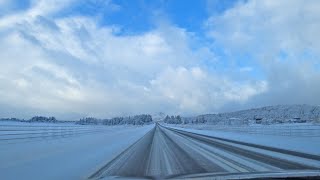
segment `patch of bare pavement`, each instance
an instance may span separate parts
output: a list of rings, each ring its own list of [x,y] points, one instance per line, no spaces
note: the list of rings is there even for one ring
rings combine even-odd
[[[281,178],[307,177],[311,179],[315,179],[320,177],[320,156],[264,146],[217,138],[175,129],[156,124],[154,128],[111,161],[92,174],[89,179],[119,178],[126,179],[201,179],[248,179]]]

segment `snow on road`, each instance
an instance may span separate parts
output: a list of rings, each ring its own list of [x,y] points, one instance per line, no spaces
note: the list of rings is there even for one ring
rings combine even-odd
[[[304,172],[319,176],[320,162],[320,156],[303,153],[264,146],[221,139],[199,134],[197,134],[180,129],[167,127],[157,124],[155,128],[124,152],[115,158],[112,162],[108,162],[90,177],[94,179],[117,177],[162,178],[181,178],[186,175],[195,176],[211,176],[211,178],[220,174],[239,175],[246,175],[246,176],[269,173],[291,174]],[[136,165],[139,161],[139,166]]]
[[[117,126],[111,127],[103,126],[87,126],[67,125],[61,124],[57,125],[17,123],[12,124],[0,124],[0,179],[86,179],[94,172],[104,164],[111,160],[152,129],[155,125],[139,126]]]
[[[249,134],[229,132],[188,129],[169,125],[164,126],[160,124],[143,126],[88,126],[61,124],[54,125],[46,124],[21,124],[0,124],[0,179],[95,179],[116,177],[127,178],[212,178],[217,177],[227,179],[245,177],[291,176],[301,175],[320,176],[320,168],[319,143],[309,143],[289,137],[281,137],[275,138],[269,135]],[[306,147],[299,147],[298,142],[302,143]],[[316,137],[308,137],[309,140]]]

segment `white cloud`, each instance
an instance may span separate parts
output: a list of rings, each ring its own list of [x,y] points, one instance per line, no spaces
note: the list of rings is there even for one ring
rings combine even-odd
[[[10,0],[0,0],[0,7],[5,7],[10,5]]]
[[[187,114],[204,113],[216,111],[227,103],[235,102],[244,103],[248,101],[253,97],[265,92],[269,88],[269,84],[264,81],[247,81],[236,82],[227,74],[218,74],[207,70],[202,60],[209,60],[216,61],[215,57],[211,50],[203,46],[193,47],[189,46],[195,41],[193,35],[185,30],[170,24],[160,24],[156,29],[137,35],[115,35],[115,29],[111,26],[100,27],[94,17],[72,16],[55,18],[48,14],[56,13],[67,6],[69,1],[60,6],[53,6],[59,1],[52,1],[48,4],[44,1],[34,1],[32,7],[26,11],[11,15],[0,19],[0,78],[0,105],[7,105],[16,109],[23,109],[29,116],[49,112],[60,115],[74,113],[80,116],[89,115],[103,117],[127,114],[150,113],[162,111]],[[11,116],[20,115],[17,112]]]
[[[239,71],[242,72],[249,72],[253,71],[253,67],[251,67],[245,66],[247,67],[243,67],[239,68]]]
[[[226,75],[208,74],[198,67],[187,69],[183,67],[175,68],[169,68],[158,75],[155,79],[151,81],[152,91],[168,100],[168,103],[174,104],[176,107],[180,107],[175,111],[180,112],[195,112],[200,113],[214,111],[224,105],[224,104],[233,102],[244,103],[249,99],[254,96],[264,92],[267,90],[267,83],[263,81],[259,82],[235,82],[229,79]]]
[[[314,104],[318,104],[320,100],[316,92],[320,92],[320,88],[319,84],[320,80],[319,62],[320,52],[320,37],[318,34],[320,27],[320,1],[314,0],[307,1],[299,0],[286,0],[276,1],[250,0],[236,4],[233,8],[226,10],[222,15],[210,17],[206,23],[209,37],[213,38],[216,46],[220,46],[225,49],[227,53],[233,54],[236,57],[242,54],[249,54],[264,72],[260,72],[268,83],[268,91],[257,96],[249,100],[247,106],[251,107],[256,105],[260,106],[274,104],[290,104],[295,103],[300,104],[305,103]],[[243,59],[236,59],[240,64]],[[240,71],[248,70],[242,68]]]
[[[69,5],[71,3],[75,1],[73,0],[66,0],[60,1],[62,0],[33,0],[32,3],[32,8],[27,11],[27,15],[32,17],[49,15],[58,11]]]
[[[312,0],[307,2],[302,0],[263,1],[255,0],[251,0],[246,2],[240,3],[228,10],[220,16],[212,16],[207,22],[207,26],[209,29],[209,36],[229,47],[250,51],[255,50],[259,52],[284,51],[290,54],[295,55],[306,50],[311,50],[319,54],[320,43],[317,35],[317,31],[320,27],[320,3],[316,0]]]

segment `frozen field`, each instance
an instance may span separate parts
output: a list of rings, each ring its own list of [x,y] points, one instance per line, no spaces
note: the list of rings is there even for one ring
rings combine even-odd
[[[153,125],[145,126],[116,126],[112,127],[104,126],[84,126],[69,124],[48,124],[40,123],[36,124],[24,123],[11,123],[1,122],[0,129],[0,179],[85,179],[98,168],[116,156],[125,149],[140,138],[153,127]]]

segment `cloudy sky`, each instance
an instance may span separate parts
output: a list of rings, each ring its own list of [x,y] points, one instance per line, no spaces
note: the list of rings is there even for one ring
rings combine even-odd
[[[194,115],[204,113],[215,113],[276,104],[308,104],[319,105],[320,98],[320,0],[244,0],[234,1],[202,0],[196,1],[172,0],[136,1],[119,0],[0,0],[0,116],[29,118],[34,115],[52,115],[62,119],[73,119],[85,116],[106,117],[147,113],[165,112],[171,114]]]

